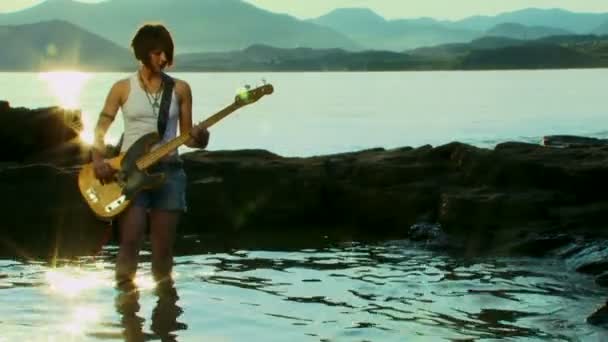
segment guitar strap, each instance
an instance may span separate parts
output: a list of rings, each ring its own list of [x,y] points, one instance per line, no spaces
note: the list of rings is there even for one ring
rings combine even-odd
[[[170,76],[163,72],[161,72],[162,83],[163,87],[163,92],[159,109],[157,124],[157,128],[159,135],[162,139],[167,125],[171,103],[172,95],[175,84],[174,79]],[[124,133],[123,133],[120,138],[115,148],[116,153],[119,154],[123,143]]]
[[[161,72],[162,82],[164,87],[159,110],[157,126],[159,135],[162,138],[166,129],[171,101],[173,90],[175,83],[172,77],[166,74]]]

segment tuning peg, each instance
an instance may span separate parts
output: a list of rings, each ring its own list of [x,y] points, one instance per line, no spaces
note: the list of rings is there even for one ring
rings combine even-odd
[[[245,84],[244,88],[247,90],[250,90],[251,88],[252,87],[248,84]]]
[[[264,85],[268,84],[267,83],[266,79],[264,78],[261,79],[261,84]]]

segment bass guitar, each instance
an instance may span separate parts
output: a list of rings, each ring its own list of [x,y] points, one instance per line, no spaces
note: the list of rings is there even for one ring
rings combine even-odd
[[[164,173],[148,173],[148,168],[156,163],[190,139],[190,134],[186,132],[168,142],[153,149],[151,148],[160,141],[158,133],[149,133],[140,138],[125,152],[107,161],[114,169],[118,170],[111,181],[102,183],[95,175],[93,163],[85,164],[79,172],[78,181],[79,190],[85,201],[99,219],[109,221],[127,208],[134,197],[140,191],[153,188],[162,184],[165,179]],[[266,84],[259,87],[239,93],[231,104],[197,125],[203,128],[208,128],[238,109],[244,106],[254,103],[264,96],[273,93],[274,89],[272,85]]]

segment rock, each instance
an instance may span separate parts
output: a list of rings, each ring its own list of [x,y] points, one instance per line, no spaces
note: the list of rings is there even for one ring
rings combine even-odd
[[[436,240],[441,238],[446,234],[442,230],[440,224],[424,223],[418,223],[411,226],[409,230],[409,238],[413,241],[425,241]]]
[[[56,107],[34,109],[20,108],[11,108],[5,100],[0,105],[0,144],[4,147],[0,153],[0,161],[13,161],[29,163],[48,162],[60,165],[72,165],[84,161],[88,156],[87,148],[81,144],[78,138],[82,128],[81,112],[77,110],[68,110]]]
[[[603,273],[596,277],[595,280],[596,284],[597,284],[604,287],[608,287],[608,272],[603,272]]]
[[[509,250],[510,254],[520,254],[522,255],[539,257],[548,255],[550,252],[573,243],[577,240],[573,237],[565,234],[558,234],[554,235],[548,234],[544,235],[532,234],[531,236],[514,241],[514,245]]]
[[[587,322],[590,324],[597,325],[604,325],[608,324],[608,303],[605,304],[599,308],[587,318]]]
[[[107,225],[94,218],[86,205],[81,199],[76,184],[77,168],[59,168],[48,165],[37,164],[28,166],[6,166],[0,170],[0,186],[3,190],[3,198],[0,210],[3,216],[3,223],[0,227],[0,255],[21,257],[26,259],[37,258],[53,259],[57,257],[70,257],[80,255],[91,255],[98,249],[103,241]]]
[[[598,275],[608,271],[608,260],[603,260],[601,261],[596,261],[587,263],[581,266],[576,269],[577,272],[589,274],[594,275]]]
[[[453,250],[459,248],[458,242],[453,239],[450,239],[446,233],[442,229],[441,225],[437,223],[416,223],[410,227],[408,237],[411,241],[422,242],[426,248],[433,249],[441,248],[443,250]]]
[[[582,248],[580,248],[574,253],[570,253],[565,259],[569,267],[579,272],[594,275],[599,275],[608,269],[608,241],[593,241],[596,239],[591,239],[588,241],[581,242]]]
[[[422,222],[437,224],[443,234],[456,241],[471,255],[512,249],[519,253],[540,255],[569,244],[573,236],[593,235],[598,241],[607,237],[606,222],[608,183],[608,146],[591,146],[583,148],[550,148],[538,145],[514,142],[501,144],[492,150],[455,142],[437,147],[427,145],[416,148],[406,147],[387,150],[379,148],[354,152],[304,158],[287,158],[262,150],[220,151],[195,151],[183,155],[185,169],[189,180],[187,194],[190,212],[182,218],[180,230],[184,235],[214,232],[232,234],[239,231],[278,230],[284,231],[322,227],[327,231],[347,229],[369,235],[402,238],[423,233],[404,230]],[[47,194],[45,200],[37,203],[47,220],[56,220],[68,207],[79,220],[63,223],[67,232],[84,228],[77,226],[89,213],[76,191],[77,166],[88,159],[88,150],[77,142],[80,114],[55,108],[34,110],[10,108],[0,114],[7,122],[0,130],[0,137],[7,147],[0,155],[0,162],[17,163],[0,169],[0,180],[5,186],[4,194],[12,203],[0,209],[0,213],[32,232],[41,228],[40,223],[25,209],[30,198]],[[583,257],[583,251],[570,251],[574,270],[587,263],[604,260],[604,253],[595,258]],[[19,238],[21,233],[8,229],[7,234]],[[429,239],[435,231],[431,229],[424,232]]]

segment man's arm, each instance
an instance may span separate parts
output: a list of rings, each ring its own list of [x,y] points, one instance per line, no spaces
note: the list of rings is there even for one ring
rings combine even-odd
[[[124,82],[120,81],[114,84],[107,95],[104,106],[100,114],[94,130],[93,154],[92,155],[93,161],[103,160],[106,152],[105,136],[110,126],[114,120],[122,101],[124,86]]]
[[[193,148],[204,148],[207,146],[209,138],[209,133],[206,129],[202,129],[195,126],[193,128],[192,117],[192,96],[191,89],[188,83],[180,80],[176,80],[176,93],[178,94],[180,101],[179,105],[180,109],[180,132],[190,134],[191,138],[184,144],[187,146]]]

